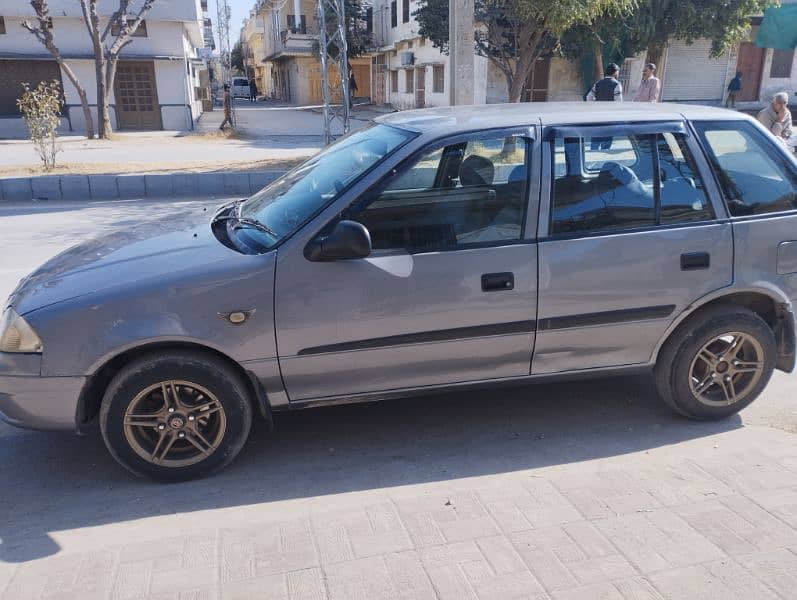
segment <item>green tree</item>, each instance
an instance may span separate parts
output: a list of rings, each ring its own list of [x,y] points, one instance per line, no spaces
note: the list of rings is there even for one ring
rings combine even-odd
[[[619,14],[633,7],[635,0],[516,0],[476,0],[474,17],[476,24],[474,38],[475,51],[492,62],[506,78],[509,102],[519,102],[527,79],[537,59],[549,55],[558,50],[561,36],[576,25],[587,25],[593,23],[597,17],[608,14]],[[448,0],[421,0],[419,9],[414,13],[419,23],[419,35],[431,40],[436,47],[446,49],[449,37],[448,10]]]
[[[345,25],[347,50],[347,57],[352,58],[360,56],[368,52],[373,45],[372,36],[367,30],[366,10],[361,0],[344,0],[344,6],[346,26]],[[328,40],[337,32],[337,17],[333,11],[325,11],[325,18]],[[316,43],[314,50],[317,55],[320,51],[320,46]],[[333,60],[338,57],[333,55]]]
[[[234,45],[231,51],[230,56],[231,64],[232,68],[242,73],[246,73],[245,60],[242,41],[238,40]]]
[[[718,56],[749,34],[750,16],[761,12],[767,7],[778,3],[771,0],[641,0],[638,7],[634,12],[633,25],[640,39],[645,41],[649,59],[656,63],[660,62],[667,43],[672,38],[684,40],[688,43],[700,38],[706,38],[712,40],[712,56]]]

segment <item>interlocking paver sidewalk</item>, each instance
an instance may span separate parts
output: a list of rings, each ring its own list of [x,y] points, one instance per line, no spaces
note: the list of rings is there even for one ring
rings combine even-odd
[[[131,526],[111,523],[94,531],[51,532],[64,549],[51,557],[0,565],[3,598],[253,598],[333,600],[417,599],[610,598],[630,599],[735,598],[793,598],[797,579],[797,453],[792,434],[762,427],[747,427],[681,443],[676,447],[503,473],[345,494],[330,502],[319,496],[256,505],[257,513],[267,520],[250,520],[253,505],[240,513],[205,510],[198,519],[206,526],[182,534],[175,521],[159,535],[159,521],[193,520],[192,514],[151,517],[136,524],[138,540],[127,543],[121,531]],[[661,494],[662,482],[679,481],[673,494]],[[719,447],[734,448],[727,455]],[[180,497],[178,487],[169,496]]]

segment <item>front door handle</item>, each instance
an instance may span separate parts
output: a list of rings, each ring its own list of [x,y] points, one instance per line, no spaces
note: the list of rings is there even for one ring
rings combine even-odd
[[[482,275],[481,280],[481,284],[483,292],[509,291],[514,289],[514,274],[510,272],[505,273],[495,273]]]
[[[693,253],[686,253],[681,255],[680,259],[682,271],[699,270],[709,269],[710,265],[710,254],[707,252],[697,252]]]

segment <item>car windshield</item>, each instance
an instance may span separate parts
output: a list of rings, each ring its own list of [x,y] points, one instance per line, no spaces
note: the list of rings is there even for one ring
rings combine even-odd
[[[246,228],[242,233],[255,239],[257,243],[267,248],[275,245],[302,226],[309,218],[331,201],[363,174],[414,136],[412,132],[381,124],[375,124],[349,134],[269,185],[241,204],[239,212],[241,218],[260,222],[271,230],[272,235],[261,229]]]

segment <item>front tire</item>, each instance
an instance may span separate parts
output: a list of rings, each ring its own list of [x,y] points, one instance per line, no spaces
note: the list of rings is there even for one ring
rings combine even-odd
[[[715,308],[691,318],[681,326],[663,348],[656,366],[656,383],[660,396],[677,413],[698,420],[720,420],[735,414],[747,407],[759,396],[769,382],[777,360],[777,347],[773,331],[761,317],[746,308],[729,305]]]
[[[123,466],[136,475],[163,481],[182,481],[206,476],[227,466],[241,450],[249,434],[252,418],[252,407],[249,390],[244,379],[222,360],[202,353],[189,351],[167,351],[144,356],[129,363],[116,374],[105,393],[100,412],[100,426],[103,438],[112,456]]]

